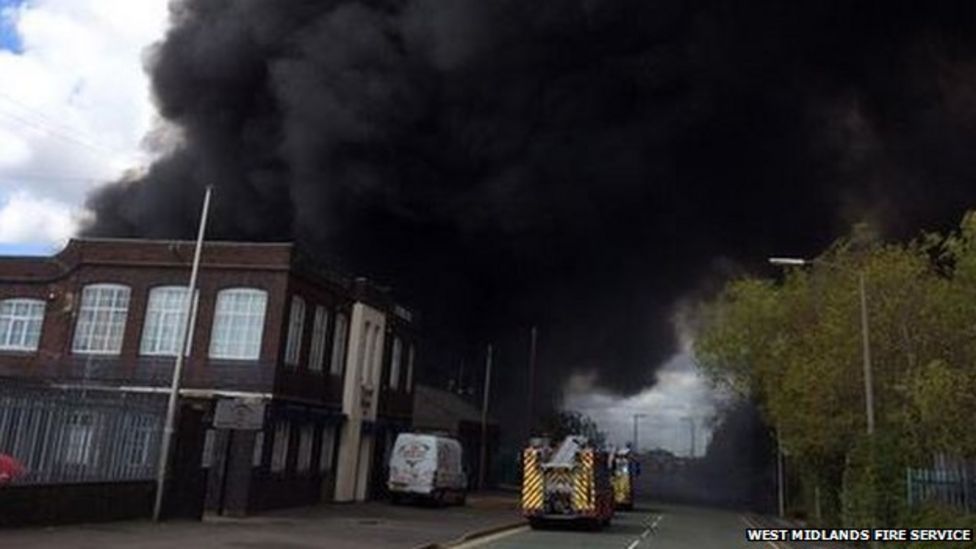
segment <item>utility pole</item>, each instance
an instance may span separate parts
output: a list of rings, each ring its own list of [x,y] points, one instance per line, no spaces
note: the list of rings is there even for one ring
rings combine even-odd
[[[694,418],[690,417],[685,417],[684,419],[689,422],[690,432],[690,452],[689,457],[694,458],[696,455],[696,444],[695,438],[696,433],[695,430],[696,428]]]
[[[195,315],[194,301],[201,257],[213,186],[208,185],[205,192],[188,288],[184,305],[185,315],[183,319],[171,383],[164,428],[160,449],[153,519],[157,522],[161,519],[163,502],[170,460],[170,452],[176,421],[178,398],[183,367],[187,350],[187,342],[191,334],[191,329],[195,324],[195,319],[190,318]]]
[[[530,351],[528,377],[528,409],[527,422],[530,436],[535,426],[534,419],[534,413],[535,391],[534,387],[535,383],[536,355],[537,349],[537,328],[533,325],[531,329],[530,340]]]
[[[642,418],[647,417],[647,414],[639,413],[637,414],[633,414],[633,440],[632,438],[633,446],[632,450],[635,454],[639,453],[639,444],[638,435],[639,437],[638,425],[639,419]]]
[[[487,428],[488,410],[490,391],[493,348],[490,343],[487,348],[485,379],[484,383],[481,425],[481,450],[479,470],[479,490],[483,490],[485,486],[487,457]]]

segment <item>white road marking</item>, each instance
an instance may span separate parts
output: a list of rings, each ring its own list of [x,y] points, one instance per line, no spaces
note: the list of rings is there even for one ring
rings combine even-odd
[[[641,537],[642,539],[646,539],[648,535],[649,535],[651,530],[649,529],[647,529],[642,532]]]
[[[628,549],[634,549],[640,542],[640,540],[639,539],[635,539],[627,548]]]

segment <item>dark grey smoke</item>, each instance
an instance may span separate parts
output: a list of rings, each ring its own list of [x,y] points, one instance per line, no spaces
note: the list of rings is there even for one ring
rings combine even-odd
[[[97,218],[86,232],[100,235],[190,237],[204,184],[217,185],[214,237],[242,239],[297,239],[326,258],[395,285],[402,296],[426,313],[430,355],[445,370],[489,340],[498,341],[502,380],[510,387],[523,382],[528,326],[539,323],[543,391],[550,393],[570,370],[595,369],[603,386],[626,394],[652,383],[655,366],[675,349],[669,317],[676,298],[693,289],[718,256],[752,264],[771,252],[807,253],[818,249],[857,219],[868,217],[896,234],[952,223],[976,197],[976,34],[973,2],[849,2],[585,0],[204,0],[175,2],[172,28],[148,63],[160,112],[185,134],[185,143],[138,180],[112,184],[90,197]]]

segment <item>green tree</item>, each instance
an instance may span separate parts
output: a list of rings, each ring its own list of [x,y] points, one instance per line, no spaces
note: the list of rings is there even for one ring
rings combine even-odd
[[[957,232],[947,236],[929,233],[907,243],[883,243],[862,227],[824,251],[810,267],[786,270],[780,282],[749,277],[731,281],[715,299],[703,305],[698,318],[694,355],[711,380],[757,402],[767,423],[777,431],[801,477],[826,490],[833,505],[825,511],[836,520],[842,511],[855,523],[891,523],[901,508],[898,497],[905,465],[925,463],[936,452],[970,456],[976,453],[976,437],[969,423],[976,414],[976,308],[976,214],[968,214]],[[859,276],[864,276],[867,297],[877,435],[867,438],[859,286]]]

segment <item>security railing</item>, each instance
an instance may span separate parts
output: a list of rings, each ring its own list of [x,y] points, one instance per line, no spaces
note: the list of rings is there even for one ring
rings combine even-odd
[[[12,484],[48,484],[152,480],[155,474],[165,401],[160,395],[86,391],[13,386],[0,388],[0,454],[10,455],[23,466],[23,473],[14,476]]]
[[[925,469],[911,468],[907,469],[906,482],[908,504],[913,507],[929,503],[933,503],[954,508],[967,513],[976,510],[976,480],[967,467]]]

